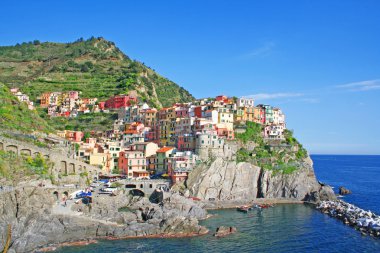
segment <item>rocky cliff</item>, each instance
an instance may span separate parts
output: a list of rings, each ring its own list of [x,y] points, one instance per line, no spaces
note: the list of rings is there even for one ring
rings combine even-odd
[[[206,212],[191,200],[175,194],[169,194],[161,205],[151,203],[145,198],[138,198],[122,193],[114,197],[106,196],[95,196],[91,207],[81,204],[75,204],[70,200],[66,208],[56,203],[56,198],[52,191],[64,191],[60,189],[49,189],[37,187],[28,188],[20,188],[7,192],[0,192],[0,247],[2,251],[6,240],[8,224],[12,229],[12,235],[9,252],[30,252],[41,247],[67,242],[100,238],[119,238],[141,236],[161,236],[165,237],[198,235],[207,232],[205,228],[198,225],[198,218],[206,218]]]
[[[236,162],[236,158],[232,155],[227,155],[217,157],[201,164],[190,173],[186,185],[191,195],[210,202],[219,201],[226,203],[232,203],[249,202],[260,199],[276,199],[294,201],[304,201],[317,202],[320,200],[333,199],[335,197],[331,187],[320,184],[317,179],[314,173],[312,160],[308,157],[302,160],[299,164],[297,169],[290,173],[284,173],[273,170],[269,170],[261,168],[249,162]],[[232,154],[236,153],[236,150],[231,150]]]

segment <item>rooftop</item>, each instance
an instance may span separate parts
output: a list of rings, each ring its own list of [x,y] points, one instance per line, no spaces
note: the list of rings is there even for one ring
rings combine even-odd
[[[157,149],[157,153],[164,153],[173,149],[175,148],[173,147],[164,147],[160,148],[158,151]]]

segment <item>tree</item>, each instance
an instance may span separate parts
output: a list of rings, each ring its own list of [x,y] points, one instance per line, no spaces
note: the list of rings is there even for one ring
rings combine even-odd
[[[76,143],[75,144],[75,151],[78,152],[80,147],[80,144]]]
[[[83,140],[84,138],[84,141],[91,137],[91,134],[89,132],[85,132],[84,135]]]
[[[113,174],[119,174],[120,172],[118,167],[114,167],[116,168],[113,168],[112,173]]]
[[[41,44],[39,40],[34,40],[33,43],[35,45],[40,45]]]
[[[89,69],[87,65],[82,65],[81,68],[81,72],[89,72],[90,69]]]

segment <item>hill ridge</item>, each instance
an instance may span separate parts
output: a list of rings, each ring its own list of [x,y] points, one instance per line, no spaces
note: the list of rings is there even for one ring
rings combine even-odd
[[[42,92],[76,90],[81,91],[83,97],[96,97],[103,100],[113,95],[126,93],[135,89],[142,101],[148,102],[152,106],[158,107],[169,106],[176,102],[186,102],[195,99],[187,90],[159,74],[139,61],[132,60],[117,47],[114,42],[108,41],[102,37],[92,37],[87,40],[80,39],[70,43],[45,42],[41,43],[37,40],[12,46],[0,46],[0,81],[10,87],[19,87],[35,101]]]

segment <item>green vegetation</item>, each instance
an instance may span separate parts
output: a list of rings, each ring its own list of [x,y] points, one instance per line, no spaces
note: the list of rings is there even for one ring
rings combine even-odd
[[[118,212],[133,212],[132,208],[131,210],[130,207],[126,206],[122,207],[121,206],[118,210]]]
[[[246,131],[243,133],[238,133],[234,136],[239,140],[240,140],[245,143],[249,142],[247,141],[252,141],[256,143],[261,144],[263,143],[262,132],[263,128],[262,125],[258,124],[254,122],[248,122],[250,121],[246,122]]]
[[[64,130],[87,131],[103,131],[107,130],[112,129],[114,121],[117,117],[117,113],[95,113],[81,114],[74,118],[58,117],[48,117],[44,112],[40,112],[41,117],[45,114],[45,118],[48,124],[54,128],[58,130]],[[84,140],[91,135],[86,131]]]
[[[4,84],[0,83],[0,130],[9,130],[13,131],[15,130],[28,133],[35,131],[43,132],[47,133],[52,131],[52,129],[35,111],[29,110],[26,104],[18,100],[9,90]]]
[[[112,170],[112,174],[120,174],[120,171],[118,167],[116,167]]]
[[[302,146],[294,137],[292,132],[286,129],[284,133],[285,140],[279,141],[264,140],[262,135],[263,127],[262,125],[252,122],[246,122],[246,131],[243,133],[236,133],[235,137],[243,143],[243,145],[251,145],[247,142],[253,142],[256,146],[252,151],[244,147],[237,151],[236,160],[238,162],[249,162],[257,165],[266,170],[271,170],[275,173],[290,174],[297,170],[302,160],[308,156],[307,151]]]
[[[81,97],[96,97],[102,101],[113,95],[127,93],[133,90],[145,101],[156,107],[169,106],[175,102],[187,102],[194,99],[190,93],[173,82],[159,75],[145,64],[131,59],[118,49],[115,44],[104,39],[91,37],[87,40],[80,39],[72,43],[31,42],[10,46],[0,47],[0,80],[10,87],[14,86],[21,87],[22,91],[30,96],[34,102],[42,92],[77,90],[81,92]]]
[[[118,182],[115,182],[111,184],[111,187],[118,188],[124,186],[122,184]]]
[[[35,157],[25,156],[18,156],[12,152],[0,151],[0,177],[6,178],[14,181],[19,180],[27,176],[36,176],[39,178],[50,178],[49,171],[50,166],[51,168],[51,162],[47,160],[43,157],[39,155]]]
[[[86,177],[87,178],[88,177],[88,173],[86,172],[81,172],[80,175],[80,177]]]
[[[294,146],[298,146],[298,150],[296,154],[297,159],[302,159],[307,157],[308,155],[307,150],[303,147],[301,143],[299,143],[293,135],[293,131],[287,130],[287,128],[284,132],[285,140],[285,144],[291,145]]]

